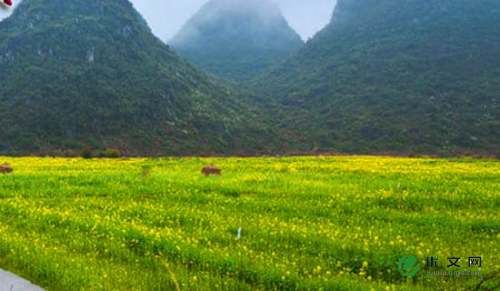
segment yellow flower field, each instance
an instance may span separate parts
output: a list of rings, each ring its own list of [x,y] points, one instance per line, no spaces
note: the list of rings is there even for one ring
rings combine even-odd
[[[0,163],[8,162],[15,169],[12,175],[0,175],[0,267],[19,274],[48,290],[435,290],[493,289],[500,286],[500,162],[491,160],[376,157],[355,156],[347,157],[231,158],[93,159],[0,157]],[[222,169],[222,176],[205,177],[200,172],[202,167],[212,163]],[[481,257],[481,267],[468,265],[469,257]],[[410,256],[417,258],[418,269],[408,267]],[[451,257],[459,257],[458,266],[448,267]],[[436,266],[428,266],[430,256],[439,260]]]

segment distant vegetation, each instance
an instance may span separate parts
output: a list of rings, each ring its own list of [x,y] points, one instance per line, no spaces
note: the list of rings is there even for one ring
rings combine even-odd
[[[79,155],[86,149],[100,151],[115,149],[126,155],[248,155],[332,152],[353,153],[463,155],[500,155],[500,20],[500,1],[444,0],[440,1],[348,0],[339,1],[331,23],[304,46],[298,35],[291,29],[277,7],[266,0],[247,1],[219,0],[209,1],[187,24],[172,42],[181,54],[211,73],[232,80],[225,82],[208,76],[180,57],[152,34],[145,21],[127,0],[86,1],[82,0],[22,1],[11,17],[0,23],[0,75],[3,81],[0,87],[0,154]]]
[[[280,124],[282,128],[297,128],[296,132],[290,132],[290,137],[304,148],[348,152],[401,152],[452,154],[471,152],[500,153],[500,80],[498,76],[500,72],[500,2],[493,0],[478,1],[458,0],[428,1],[414,0],[404,1],[382,0],[339,0],[331,23],[294,56],[255,81],[253,86],[263,95],[273,97],[281,104],[277,106],[282,112]]]
[[[0,175],[0,267],[16,272],[51,290],[175,290],[177,285],[183,290],[291,290],[465,290],[473,290],[482,279],[475,277],[447,278],[426,275],[425,259],[429,256],[437,256],[440,266],[434,270],[447,271],[447,257],[461,256],[460,271],[478,271],[467,266],[467,256],[482,256],[483,290],[494,290],[498,283],[499,223],[500,164],[494,161],[465,159],[446,160],[369,157],[328,157],[298,158],[208,159],[130,159],[110,160],[1,158],[14,168],[14,175]],[[397,263],[401,256],[417,256],[421,270],[414,279],[407,279],[398,271]],[[200,170],[211,163],[223,170],[221,177],[204,177]]]
[[[244,100],[238,91],[209,78],[175,55],[173,51],[153,35],[142,18],[127,0],[86,1],[82,0],[31,0],[22,2],[11,17],[0,23],[0,74],[2,81],[0,88],[0,153],[19,154],[55,154],[71,152],[77,155],[84,149],[119,149],[125,153],[145,155],[234,153],[249,151],[258,152],[266,148],[262,138],[269,140],[269,123],[259,116],[254,106]]]

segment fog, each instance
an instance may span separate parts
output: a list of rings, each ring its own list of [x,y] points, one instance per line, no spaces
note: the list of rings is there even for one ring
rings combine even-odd
[[[136,8],[142,13],[156,35],[163,40],[168,41],[182,26],[207,0],[131,0]],[[305,40],[311,37],[328,23],[331,17],[336,1],[337,0],[273,0],[281,9],[289,23]],[[8,16],[12,10],[4,7],[0,7],[0,20]],[[14,4],[18,5],[21,0],[14,0]]]
[[[207,0],[150,0],[146,1],[142,0],[132,0],[135,6],[144,16],[157,36],[166,41],[173,37],[182,26]],[[280,7],[291,26],[305,39],[312,37],[318,31],[326,25],[330,20],[336,1],[337,0],[273,0]]]

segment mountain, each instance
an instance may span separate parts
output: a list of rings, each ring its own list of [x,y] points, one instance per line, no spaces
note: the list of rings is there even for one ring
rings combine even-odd
[[[468,0],[340,0],[336,8],[331,23],[295,55],[269,73],[259,77],[253,84],[262,93],[277,99],[288,117],[283,119],[281,126],[298,129],[295,135],[302,138],[301,149],[317,149],[348,152],[437,153],[453,153],[476,152],[499,153],[500,139],[500,2],[495,0],[472,1]]]
[[[106,0],[96,1],[74,0],[31,0],[22,2],[10,17],[0,22],[0,114],[2,125],[0,129],[0,153],[41,153],[59,151],[75,151],[87,148],[106,149],[119,149],[130,154],[184,154],[229,153],[249,150],[254,152],[259,150],[257,143],[261,135],[266,136],[266,131],[260,127],[256,111],[234,90],[206,76],[178,57],[170,48],[154,37],[146,23],[128,0]]]
[[[201,68],[220,77],[237,81],[246,80],[262,72],[273,64],[285,58],[302,46],[303,42],[297,33],[290,27],[277,6],[270,0],[211,0],[202,7],[183,27],[169,43],[183,56]]]

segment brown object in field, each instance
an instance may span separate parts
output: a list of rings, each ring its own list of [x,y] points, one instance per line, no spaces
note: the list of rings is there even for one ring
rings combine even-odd
[[[211,165],[203,168],[201,172],[202,172],[203,175],[208,176],[213,175],[220,176],[221,174],[221,169],[220,169],[215,166]]]
[[[13,171],[13,169],[9,164],[5,163],[1,165],[0,166],[0,174],[5,174],[12,173]]]

